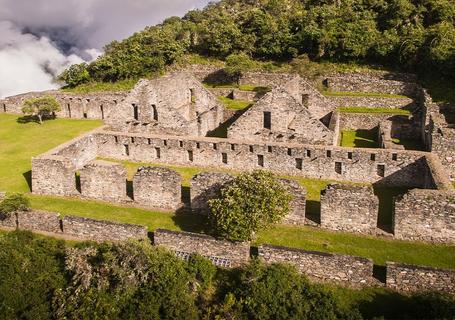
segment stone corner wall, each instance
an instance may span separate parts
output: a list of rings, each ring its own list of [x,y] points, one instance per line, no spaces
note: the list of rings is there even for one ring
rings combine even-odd
[[[319,282],[332,282],[345,284],[355,287],[378,284],[373,277],[373,260],[351,256],[318,252],[268,245],[263,245],[259,247],[259,258],[267,263],[287,263],[295,266],[297,270],[312,279]]]
[[[379,199],[376,197],[372,188],[367,186],[344,185],[338,184],[332,184],[321,192],[321,227],[327,229],[363,233],[374,233],[377,226],[379,207]]]
[[[300,184],[295,181],[286,179],[280,179],[280,182],[292,196],[292,199],[290,203],[290,213],[284,218],[283,222],[287,224],[305,225],[306,221],[305,211],[306,207],[306,189],[301,186]]]
[[[455,191],[424,190],[414,189],[395,199],[394,208],[395,206],[395,213],[393,221],[394,234],[397,239],[423,241],[441,243],[455,243]]]
[[[223,267],[238,267],[248,262],[250,258],[250,244],[247,242],[232,242],[224,240],[218,240],[209,236],[186,232],[179,232],[159,229],[154,232],[154,244],[156,245],[165,247],[173,251],[179,256],[185,259],[187,259],[193,254],[197,253],[211,260],[215,265]]]
[[[386,278],[386,286],[397,291],[411,293],[421,291],[439,291],[451,294],[455,294],[455,270],[447,270],[435,268],[409,265],[391,262],[387,262],[386,271],[387,269]]]

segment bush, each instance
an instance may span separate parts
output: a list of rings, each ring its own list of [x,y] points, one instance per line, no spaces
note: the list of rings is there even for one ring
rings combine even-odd
[[[272,173],[266,171],[258,170],[251,173],[243,173],[236,178],[233,182],[221,190],[221,195],[218,199],[214,199],[209,201],[210,210],[209,219],[217,236],[230,240],[237,241],[251,240],[256,232],[282,220],[290,212],[290,203],[292,197],[282,184],[278,181]]]
[[[0,213],[5,215],[9,215],[17,211],[24,211],[28,210],[30,206],[30,202],[24,195],[20,194],[13,194],[6,196],[4,200],[0,203]]]
[[[59,76],[59,80],[63,81],[69,87],[75,87],[84,83],[88,82],[90,79],[90,75],[88,71],[88,65],[85,63],[80,63],[82,64],[78,64],[72,65],[60,75]]]

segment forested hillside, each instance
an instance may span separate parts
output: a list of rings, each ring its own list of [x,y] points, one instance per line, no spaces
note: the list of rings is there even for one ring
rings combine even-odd
[[[173,17],[156,26],[149,27],[120,42],[115,41],[105,46],[105,54],[93,63],[73,66],[62,75],[62,79],[71,86],[90,81],[115,81],[149,75],[160,71],[189,53],[196,53],[204,56],[223,59],[234,53],[244,53],[257,60],[289,61],[304,54],[314,61],[349,62],[383,65],[400,70],[421,73],[433,72],[441,76],[455,77],[455,3],[451,0],[224,0],[209,5],[205,9],[188,12],[183,18]]]

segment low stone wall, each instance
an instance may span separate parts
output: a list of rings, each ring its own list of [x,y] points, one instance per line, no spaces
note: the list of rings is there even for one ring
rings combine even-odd
[[[420,190],[416,189],[411,191],[400,197],[395,199],[395,213],[393,221],[394,236],[398,239],[445,243],[455,243],[455,191],[449,191]]]
[[[415,110],[416,106],[413,99],[409,98],[393,98],[371,97],[363,97],[341,96],[328,96],[327,98],[335,105],[338,107],[350,107],[369,108],[373,109],[377,108],[398,109]]]
[[[0,213],[0,227],[9,228],[17,228],[17,219],[16,214],[8,214],[8,215]]]
[[[142,240],[148,238],[148,232],[146,227],[137,225],[116,223],[113,222],[96,220],[79,217],[65,216],[62,221],[63,227],[63,234],[89,240],[100,241],[122,241],[130,239]]]
[[[322,191],[321,196],[321,227],[326,229],[370,234],[375,233],[378,219],[379,204],[379,200],[375,195],[372,187],[350,185],[332,184]]]
[[[56,213],[41,211],[31,210],[33,211],[26,211],[18,212],[17,214],[18,228],[20,229],[34,231],[32,230],[37,230],[46,232],[57,233],[62,233],[60,215]]]
[[[191,179],[190,186],[191,208],[194,212],[205,215],[209,213],[209,207],[208,202],[210,199],[214,199],[220,196],[221,189],[228,184],[233,181],[234,177],[231,175],[223,173],[208,172],[204,172],[195,176]]]
[[[417,95],[420,88],[416,83],[416,76],[408,74],[384,73],[369,74],[367,73],[339,73],[327,78],[326,83],[328,88],[334,91],[357,92],[371,92],[403,95],[412,97]]]
[[[432,291],[439,291],[451,294],[455,294],[455,270],[448,270],[403,264],[388,262],[386,268],[387,272],[386,277],[386,286],[396,291],[405,292]]]
[[[266,93],[260,93],[252,91],[247,91],[237,90],[237,89],[233,91],[233,96],[232,94],[233,99],[237,100],[256,101],[257,101],[262,98],[265,94]]]
[[[310,251],[267,245],[259,246],[259,258],[267,263],[288,263],[295,266],[300,272],[306,275],[312,280],[320,282],[330,282],[341,283],[352,286],[363,286],[375,284],[376,280],[373,277],[373,260],[351,256]]]
[[[218,240],[209,236],[199,234],[184,232],[178,232],[160,229],[159,229],[154,232],[154,244],[158,246],[163,246],[175,252],[179,256],[186,259],[192,254],[199,254],[211,260],[215,265],[225,267],[238,267],[248,262],[250,258],[250,247],[249,243],[233,242],[222,240]]]
[[[232,88],[208,88],[208,90],[218,97],[223,96],[221,97],[233,98],[233,93],[234,89]]]
[[[138,170],[133,179],[133,186],[134,200],[137,204],[149,207],[174,210],[182,206],[182,196],[181,192],[182,178],[180,174],[175,171],[166,168],[156,167],[141,167]]]

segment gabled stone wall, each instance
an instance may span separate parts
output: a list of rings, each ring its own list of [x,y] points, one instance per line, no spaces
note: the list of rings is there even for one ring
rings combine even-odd
[[[455,294],[455,270],[449,270],[402,264],[391,262],[387,263],[386,283],[387,287],[400,292],[409,293],[423,291],[439,291],[451,294]]]
[[[432,242],[455,243],[455,191],[444,191],[422,190],[415,189],[410,191],[402,196],[395,199],[395,213],[393,221],[394,234],[396,238],[406,240],[414,240]]]
[[[299,271],[315,281],[320,282],[328,282],[341,283],[351,286],[365,286],[377,283],[373,276],[373,260],[351,256],[310,251],[267,245],[259,246],[259,258],[267,263],[287,263],[295,266]]]
[[[175,171],[166,168],[154,167],[140,167],[135,175],[133,179],[133,191],[135,203],[147,207],[174,210],[182,206],[182,196],[181,192],[182,178],[180,174]]]
[[[362,233],[375,233],[378,219],[379,204],[379,200],[375,195],[372,187],[350,185],[332,184],[321,192],[321,227],[326,229]]]

